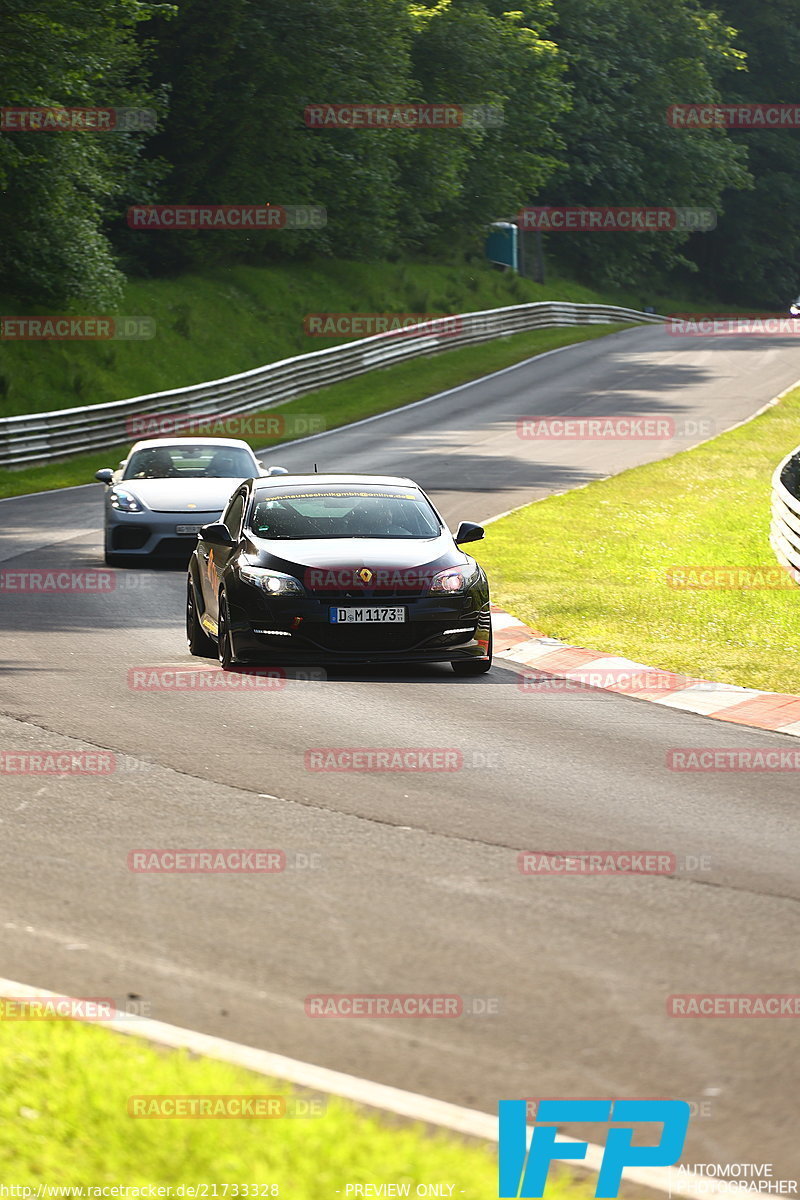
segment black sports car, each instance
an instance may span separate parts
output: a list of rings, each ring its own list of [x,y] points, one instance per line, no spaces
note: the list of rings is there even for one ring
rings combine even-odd
[[[357,475],[289,475],[247,480],[233,494],[219,522],[203,526],[190,563],[187,596],[187,633],[191,654],[218,657],[224,669],[239,663],[305,664],[320,663],[450,662],[458,675],[488,672],[493,658],[488,582],[480,565],[458,546],[484,537],[481,526],[463,522],[454,538],[425,494],[411,480]]]

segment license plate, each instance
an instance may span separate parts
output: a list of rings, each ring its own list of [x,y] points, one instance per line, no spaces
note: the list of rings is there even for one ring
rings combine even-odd
[[[176,526],[176,533],[179,535],[197,535],[202,527],[200,524],[181,524]]]
[[[354,624],[377,623],[401,623],[406,621],[406,609],[402,606],[373,606],[371,607],[336,607],[330,609],[330,623],[349,623]]]

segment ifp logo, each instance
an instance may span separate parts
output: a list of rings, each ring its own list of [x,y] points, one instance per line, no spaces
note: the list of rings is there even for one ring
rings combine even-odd
[[[556,1141],[558,1126],[571,1122],[593,1122],[624,1127],[612,1127],[608,1132],[595,1194],[599,1198],[617,1197],[624,1167],[670,1166],[679,1159],[683,1149],[690,1115],[690,1104],[677,1100],[543,1100],[538,1103],[536,1120],[528,1149],[526,1100],[504,1100],[499,1102],[499,1197],[503,1200],[510,1198],[539,1198],[543,1196],[551,1161],[565,1159],[579,1160],[585,1157],[589,1143],[580,1141]],[[657,1145],[632,1146],[634,1131],[629,1122],[660,1124],[663,1128]]]

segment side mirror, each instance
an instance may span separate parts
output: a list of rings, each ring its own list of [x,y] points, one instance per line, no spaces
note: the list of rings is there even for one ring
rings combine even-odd
[[[459,545],[484,539],[485,532],[482,526],[469,522],[461,522],[459,526],[454,541]]]
[[[114,473],[112,469],[101,469],[96,472],[95,479],[107,485],[110,485],[112,481]]]
[[[234,543],[232,536],[227,526],[220,522],[214,522],[203,526],[200,531],[199,537],[210,544],[223,547],[232,547]]]
[[[266,476],[270,476],[287,475],[289,472],[287,468],[276,466],[264,467],[264,472]]]

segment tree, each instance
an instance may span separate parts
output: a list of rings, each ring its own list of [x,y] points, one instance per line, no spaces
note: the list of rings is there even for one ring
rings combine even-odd
[[[742,153],[747,153],[754,180],[754,190],[742,194],[730,193],[724,199],[725,213],[716,232],[708,241],[706,264],[722,294],[741,301],[744,297],[764,306],[784,308],[800,289],[800,231],[797,220],[797,189],[800,176],[800,129],[785,128],[773,132],[756,129],[732,131],[727,135]],[[800,59],[800,32],[794,0],[760,0],[755,6],[738,0],[719,0],[725,17],[738,31],[738,37],[747,52],[747,71],[727,70],[723,76],[722,96],[726,103],[791,103],[795,100]]]
[[[158,170],[145,162],[141,154],[146,135],[138,133],[98,133],[90,132],[8,133],[0,137],[0,219],[7,231],[0,268],[0,285],[18,296],[63,304],[72,301],[106,310],[118,302],[124,280],[104,231],[104,222],[116,213],[116,203],[134,180],[151,178]],[[0,24],[0,72],[4,107],[52,106],[85,107],[120,105],[147,108],[152,98],[141,79],[143,54],[133,34],[137,24],[151,10],[136,0],[41,0],[31,9],[24,0],[6,0]]]
[[[376,258],[394,248],[399,220],[395,152],[401,134],[389,131],[315,130],[304,124],[304,108],[310,104],[405,100],[413,90],[408,69],[409,23],[403,0],[272,0],[268,7],[255,0],[182,0],[171,38],[165,38],[160,21],[151,29],[159,44],[157,76],[170,90],[170,111],[164,131],[155,146],[173,165],[164,189],[169,202],[317,204],[327,208],[329,225],[319,233],[211,233],[158,235],[159,251],[166,245],[179,263],[191,258],[260,261],[309,251]]]
[[[566,145],[565,164],[538,200],[556,205],[662,206],[722,208],[723,193],[750,186],[745,151],[722,132],[714,130],[694,132],[668,126],[666,114],[669,106],[686,101],[703,102],[719,98],[718,81],[725,72],[741,66],[742,53],[733,46],[733,34],[713,12],[704,12],[689,0],[558,0],[558,24],[553,35],[569,61],[574,105],[558,125]],[[549,240],[560,260],[585,277],[629,285],[679,266],[695,267],[686,253],[688,233],[599,233],[554,234]]]
[[[471,0],[440,0],[432,5],[412,4],[415,31],[413,67],[423,95],[483,111],[464,133],[420,139],[410,146],[403,164],[403,184],[417,235],[434,234],[439,242],[460,235],[481,236],[488,221],[513,213],[544,185],[555,169],[562,143],[556,131],[557,121],[569,106],[569,91],[562,78],[566,66],[556,44],[547,36],[554,19],[548,0],[529,0],[520,11],[505,12],[502,5]]]

